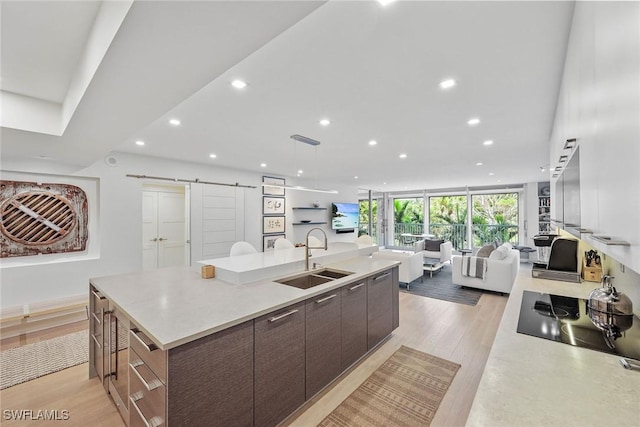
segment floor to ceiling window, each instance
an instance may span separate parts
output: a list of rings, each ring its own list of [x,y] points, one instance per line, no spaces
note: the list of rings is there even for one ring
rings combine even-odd
[[[519,225],[518,218],[518,193],[503,193],[499,194],[476,194],[472,195],[473,216],[473,246],[478,247],[488,243],[500,243],[509,242],[515,245],[518,244]]]
[[[460,249],[469,247],[467,240],[467,197],[460,195],[454,195],[450,196],[435,196],[429,197],[429,233],[434,235],[438,238],[444,239],[450,241],[455,249]]]
[[[413,242],[419,238],[418,236],[424,234],[424,199],[420,197],[413,198],[393,198],[393,238],[394,246],[411,246]]]
[[[381,244],[381,242],[377,227],[378,219],[378,199],[371,199],[371,212],[370,212],[368,199],[361,199],[359,202],[359,227],[358,236],[365,234],[369,234],[369,224],[371,224],[371,236],[374,242],[374,243]]]

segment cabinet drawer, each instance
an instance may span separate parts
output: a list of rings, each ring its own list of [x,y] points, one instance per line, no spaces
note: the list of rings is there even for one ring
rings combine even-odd
[[[341,292],[342,342],[342,369],[345,370],[354,363],[367,352],[367,281],[351,283],[342,288]]]
[[[305,309],[306,315],[306,397],[307,401],[340,374],[342,370],[341,361],[341,299],[340,288],[330,292],[307,300]]]
[[[129,367],[130,395],[130,409],[131,425],[137,425],[136,423],[140,421],[144,425],[158,426],[164,423],[166,410],[166,387],[135,351],[131,351]]]
[[[102,334],[103,328],[104,317],[104,313],[108,308],[108,300],[98,291],[92,286],[90,289],[90,324],[91,326],[90,331],[98,336]]]
[[[255,332],[254,339],[255,363],[254,394],[255,398],[254,417],[254,425],[262,427],[275,426],[292,412],[305,402],[305,302],[297,304],[255,319]]]
[[[160,349],[142,332],[132,324],[129,341],[131,347],[139,357],[154,373],[162,382],[166,384],[167,375],[166,374],[166,352]]]

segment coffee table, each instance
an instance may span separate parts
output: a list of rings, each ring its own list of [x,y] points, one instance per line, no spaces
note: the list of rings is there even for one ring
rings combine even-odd
[[[430,259],[426,258],[423,262],[423,270],[425,271],[429,271],[430,275],[430,278],[432,278],[434,272],[438,272],[443,268],[443,264],[437,259]]]

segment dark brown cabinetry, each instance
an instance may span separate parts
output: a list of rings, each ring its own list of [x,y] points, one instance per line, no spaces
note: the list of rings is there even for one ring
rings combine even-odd
[[[354,363],[368,351],[367,341],[367,279],[347,285],[341,289],[341,311],[342,323],[341,327],[342,343],[342,355],[341,359],[342,369],[345,370]]]
[[[256,426],[275,426],[316,394],[391,333],[398,324],[398,268],[394,267],[268,314],[167,350],[162,350],[145,333],[143,328],[120,311],[94,286],[90,286],[90,377],[99,376],[129,427],[167,425]]]
[[[253,321],[248,321],[241,324],[175,348],[168,350],[168,426],[194,426],[198,425],[217,426],[251,426],[253,422],[253,378],[254,352]]]
[[[377,274],[369,278],[367,293],[368,302],[367,306],[368,318],[368,349],[371,349],[392,332],[393,328],[393,281],[392,270],[388,270]]]
[[[339,288],[334,291],[312,298],[306,302],[306,399],[309,399],[338,376],[342,372],[341,355],[341,292]]]
[[[392,285],[391,283],[392,291],[392,331],[399,327],[399,268],[395,268],[391,270],[392,274]]]
[[[253,322],[249,321],[225,330],[166,351],[159,350],[144,333],[132,326],[130,338],[131,344],[129,371],[130,383],[130,427],[137,426],[160,425],[167,420],[166,425],[200,425],[204,423],[213,426],[251,426],[253,422]]]
[[[254,422],[255,426],[274,426],[305,402],[305,301],[255,319],[255,357],[254,380],[255,395]]]

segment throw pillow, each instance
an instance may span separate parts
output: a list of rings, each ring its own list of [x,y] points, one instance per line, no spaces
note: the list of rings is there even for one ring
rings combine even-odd
[[[439,240],[432,240],[429,239],[425,240],[425,250],[428,251],[434,251],[439,252],[440,250],[440,245],[445,242],[444,241],[443,239]]]
[[[477,253],[476,252],[476,257],[482,257],[486,258],[490,256],[491,253],[495,250],[495,246],[492,244],[488,244],[479,249]]]
[[[506,247],[502,246],[496,249],[490,254],[489,259],[496,260],[502,260],[506,258],[508,254],[508,250]]]
[[[509,242],[506,242],[501,245],[502,246],[503,246],[507,248],[507,250],[509,250],[513,249],[513,245]]]
[[[425,250],[425,240],[419,240],[415,242],[414,247],[414,252],[420,252]]]

